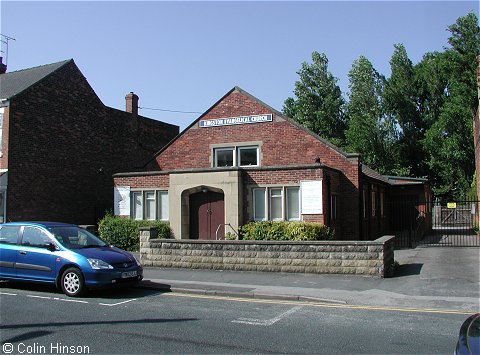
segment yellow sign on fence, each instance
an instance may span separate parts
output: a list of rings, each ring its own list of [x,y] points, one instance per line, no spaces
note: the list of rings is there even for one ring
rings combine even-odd
[[[457,207],[456,202],[448,202],[447,204],[447,208],[450,209],[455,209]]]

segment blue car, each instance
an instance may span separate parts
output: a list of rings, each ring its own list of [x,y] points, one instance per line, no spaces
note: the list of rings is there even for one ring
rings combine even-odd
[[[0,225],[0,279],[28,281],[54,284],[67,295],[73,297],[81,295],[88,289],[104,287],[109,285],[138,283],[143,277],[143,269],[138,260],[129,253],[106,243],[88,231],[75,225],[51,222],[13,222]]]

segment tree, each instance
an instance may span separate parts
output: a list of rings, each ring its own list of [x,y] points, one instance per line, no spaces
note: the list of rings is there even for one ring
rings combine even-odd
[[[383,100],[386,112],[388,113],[399,127],[399,135],[397,145],[399,155],[397,164],[403,167],[406,175],[417,176],[415,177],[428,175],[428,169],[425,163],[426,154],[421,143],[425,136],[426,125],[422,118],[419,103],[419,84],[416,75],[415,69],[407,54],[405,47],[401,44],[394,45],[395,50],[390,61],[391,71],[391,77],[386,81],[383,96]]]
[[[472,120],[478,105],[476,85],[476,57],[480,52],[480,30],[477,17],[474,13],[470,13],[458,19],[454,25],[449,26],[448,30],[451,34],[449,41],[451,48],[447,48],[443,53],[428,56],[423,59],[431,61],[422,68],[436,68],[438,75],[435,77],[436,81],[429,78],[430,87],[433,91],[428,92],[429,100],[438,104],[436,111],[428,110],[423,113],[425,120],[430,120],[431,124],[425,134],[423,144],[428,155],[427,162],[432,174],[434,186],[434,192],[439,195],[447,195],[462,199],[469,186],[474,172],[474,157]]]
[[[394,172],[396,166],[395,161],[397,154],[395,150],[395,143],[397,139],[397,134],[394,122],[385,115],[382,99],[382,95],[384,88],[385,78],[376,71],[368,59],[361,55],[353,64],[348,76],[350,81],[349,88],[350,88],[349,101],[346,107],[346,113],[349,118],[349,125],[346,131],[346,136],[347,146],[350,151],[360,153],[362,161],[372,168],[383,174],[389,174]]]
[[[340,146],[344,146],[344,133],[346,126],[345,118],[343,114],[343,108],[344,102],[340,88],[337,84],[337,80],[328,70],[328,60],[325,54],[320,54],[316,51],[312,53],[312,63],[303,62],[298,72],[299,80],[295,82],[294,94],[296,98],[289,97],[284,101],[283,113],[292,118],[315,133],[336,145]]]

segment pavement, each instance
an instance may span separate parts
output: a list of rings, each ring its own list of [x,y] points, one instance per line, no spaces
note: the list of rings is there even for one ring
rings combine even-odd
[[[394,277],[385,279],[353,275],[327,275],[210,270],[189,269],[145,268],[141,287],[155,289],[167,292],[183,293],[216,296],[325,303],[335,305],[379,307],[406,309],[456,311],[480,313],[480,247],[418,247],[414,249],[395,250],[395,259],[398,263]]]

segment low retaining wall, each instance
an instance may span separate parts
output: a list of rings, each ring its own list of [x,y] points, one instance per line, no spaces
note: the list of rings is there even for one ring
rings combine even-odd
[[[355,274],[382,277],[390,276],[394,260],[394,236],[385,236],[374,241],[326,241],[304,242],[272,241],[230,241],[226,240],[212,241],[208,240],[156,239],[157,234],[155,228],[141,228],[140,233],[140,255],[142,266],[149,267],[184,268],[247,271],[309,273],[326,274]]]

